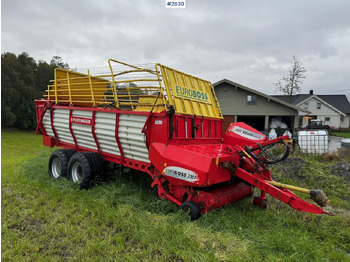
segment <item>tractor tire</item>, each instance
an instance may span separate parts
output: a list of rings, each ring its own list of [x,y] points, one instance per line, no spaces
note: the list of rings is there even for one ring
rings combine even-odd
[[[201,215],[201,213],[199,205],[193,201],[186,201],[185,203],[184,201],[180,207],[180,208],[184,213],[188,214],[190,218],[192,221],[195,220],[199,219]]]
[[[100,154],[92,152],[88,152],[90,153],[85,153],[85,154],[89,160],[92,167],[92,170],[94,178],[94,184],[100,184],[103,179],[104,179],[106,170],[106,163],[102,156]]]
[[[94,170],[92,162],[89,157],[88,154],[90,153],[77,153],[72,156],[72,157],[69,162],[68,167],[68,179],[76,183],[80,184],[80,189],[89,189],[93,186],[94,182]]]
[[[75,154],[75,150],[64,149],[60,149],[55,151],[51,154],[49,161],[49,176],[56,179],[67,177],[68,164],[71,157]]]

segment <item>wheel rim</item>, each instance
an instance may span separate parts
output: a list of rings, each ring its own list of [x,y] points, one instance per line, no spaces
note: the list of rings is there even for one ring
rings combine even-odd
[[[52,161],[51,171],[54,178],[59,178],[61,175],[61,165],[60,161],[56,158]]]
[[[72,169],[72,181],[76,183],[81,183],[83,179],[84,172],[83,171],[82,165],[78,162],[77,162],[73,164]]]

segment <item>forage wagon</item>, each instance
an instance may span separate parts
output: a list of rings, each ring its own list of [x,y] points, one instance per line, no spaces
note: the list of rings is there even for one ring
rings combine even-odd
[[[288,137],[281,137],[270,140],[263,134],[243,123],[232,123],[227,130],[222,130],[223,117],[212,84],[208,81],[190,75],[160,64],[132,65],[111,59],[108,62],[108,71],[96,74],[76,72],[59,68],[55,69],[55,77],[49,86],[43,99],[36,100],[37,124],[36,133],[43,135],[43,142],[45,146],[62,148],[53,152],[49,160],[49,175],[55,178],[65,177],[79,184],[82,189],[87,189],[97,177],[103,174],[106,161],[146,173],[153,179],[151,187],[156,188],[160,198],[169,200],[175,203],[193,219],[198,219],[200,215],[252,194],[255,187],[261,190],[261,194],[252,201],[260,207],[266,207],[266,192],[297,210],[318,214],[332,214],[319,207],[327,205],[328,199],[321,190],[308,190],[281,184],[272,180],[268,166],[288,158],[289,147],[282,142]],[[319,206],[310,203],[297,196],[288,189],[309,193]],[[273,157],[267,149],[276,144],[280,144],[283,149],[282,154]]]

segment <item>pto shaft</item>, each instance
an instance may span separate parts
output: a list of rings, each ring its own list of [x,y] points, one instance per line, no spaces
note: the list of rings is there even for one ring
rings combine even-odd
[[[319,206],[324,207],[330,202],[328,198],[325,193],[321,190],[319,189],[315,189],[311,190],[303,188],[285,184],[280,183],[273,181],[265,181],[268,183],[274,186],[281,188],[289,189],[289,190],[310,194],[311,199],[313,199]]]

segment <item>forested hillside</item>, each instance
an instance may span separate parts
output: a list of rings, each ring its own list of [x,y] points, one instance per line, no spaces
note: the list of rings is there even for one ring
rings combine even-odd
[[[6,128],[10,127],[25,130],[30,130],[34,129],[36,125],[35,114],[35,107],[34,100],[42,97],[47,87],[47,86],[54,77],[54,70],[56,67],[69,68],[68,64],[64,63],[60,57],[54,56],[49,63],[39,59],[38,62],[27,53],[24,52],[18,56],[12,53],[6,52],[1,55],[1,122],[2,128]]]

